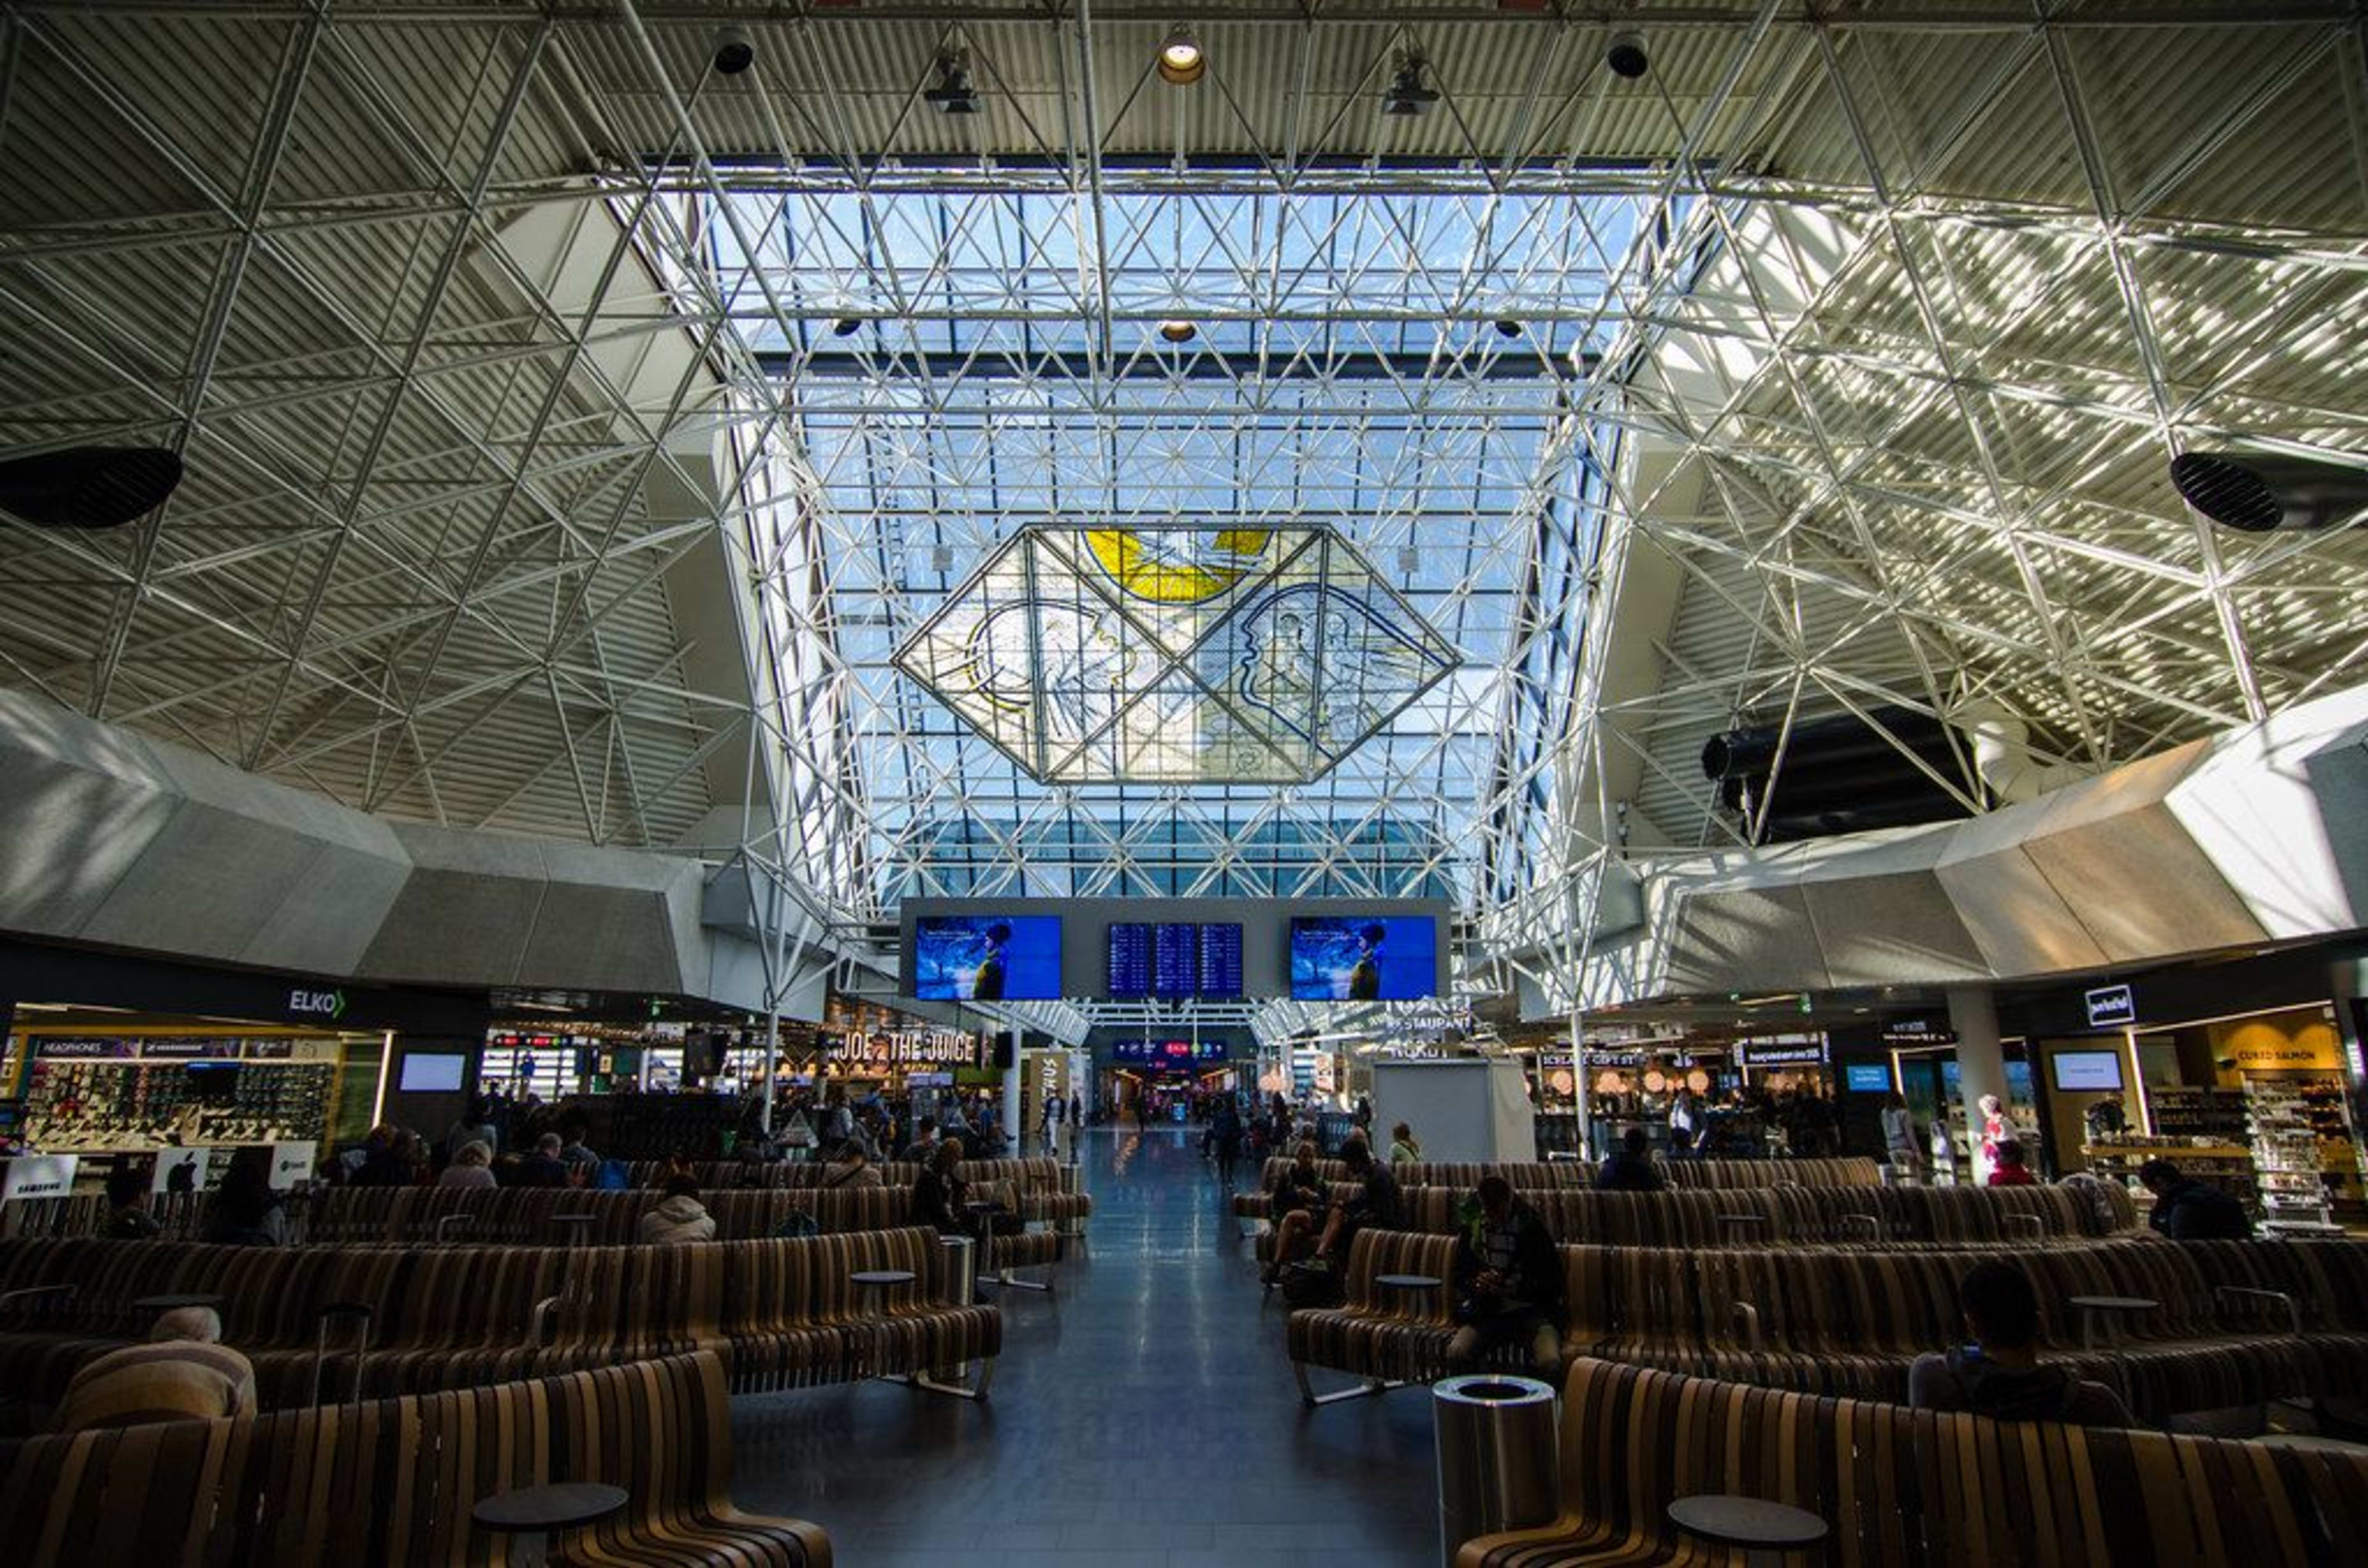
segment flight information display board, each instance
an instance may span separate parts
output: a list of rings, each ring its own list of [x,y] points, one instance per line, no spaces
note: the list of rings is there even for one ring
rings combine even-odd
[[[1243,951],[1244,940],[1243,926],[1233,922],[1200,926],[1199,995],[1213,999],[1237,999],[1244,995]]]
[[[1238,923],[1114,923],[1108,927],[1107,995],[1117,1000],[1238,999],[1243,994],[1243,928]]]
[[[1199,928],[1191,924],[1162,923],[1154,927],[1153,994],[1160,999],[1186,999],[1197,995],[1199,985]]]
[[[1108,996],[1120,1000],[1142,1000],[1151,995],[1154,980],[1155,927],[1149,924],[1114,923],[1108,927],[1108,960],[1106,985]]]

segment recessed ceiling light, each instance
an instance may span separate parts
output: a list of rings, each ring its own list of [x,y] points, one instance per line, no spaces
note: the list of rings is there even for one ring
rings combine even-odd
[[[1205,74],[1206,57],[1200,44],[1189,30],[1179,27],[1171,31],[1162,44],[1157,59],[1157,70],[1161,77],[1171,85],[1189,85],[1198,82]]]
[[[1180,319],[1165,320],[1159,324],[1158,331],[1162,338],[1172,344],[1182,344],[1191,341],[1197,335],[1197,325],[1190,321]]]

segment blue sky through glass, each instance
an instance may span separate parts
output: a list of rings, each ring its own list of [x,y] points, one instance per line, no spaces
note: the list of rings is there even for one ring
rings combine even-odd
[[[889,906],[905,893],[1474,895],[1491,801],[1523,753],[1505,726],[1547,722],[1565,710],[1536,685],[1566,681],[1567,661],[1539,655],[1540,627],[1565,637],[1571,562],[1591,551],[1591,508],[1565,412],[1577,389],[1577,353],[1636,230],[1631,199],[1375,192],[1131,191],[1093,206],[1064,190],[941,188],[734,195],[754,255],[709,222],[719,278],[744,337],[789,392],[826,582],[828,634],[848,683],[850,740],[872,834],[873,897]],[[1460,666],[1312,784],[1040,783],[891,664],[891,656],[1011,534],[1029,523],[1110,526],[1178,520],[1209,527],[1300,520],[1328,526],[1454,649]],[[1171,318],[1195,328],[1180,345],[1157,330]]]

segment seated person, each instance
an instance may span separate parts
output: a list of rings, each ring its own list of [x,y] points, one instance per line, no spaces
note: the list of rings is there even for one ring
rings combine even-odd
[[[1596,1185],[1600,1191],[1656,1192],[1665,1189],[1666,1180],[1649,1158],[1649,1137],[1643,1127],[1631,1127],[1623,1135],[1622,1147],[1606,1159],[1599,1171]]]
[[[1988,1259],[1967,1270],[1959,1289],[1964,1327],[1974,1343],[1954,1350],[1918,1357],[1909,1372],[1909,1404],[1915,1408],[1975,1414],[2002,1420],[2053,1420],[2084,1426],[2129,1426],[2133,1419],[2118,1395],[2104,1384],[2083,1381],[2071,1367],[2041,1364],[2036,1348],[2040,1316],[2037,1296],[2025,1274],[2009,1263]]]
[[[921,1172],[914,1187],[915,1222],[935,1228],[942,1235],[970,1235],[973,1232],[964,1210],[969,1186],[959,1175],[963,1152],[959,1142],[944,1141],[937,1144],[931,1159]]]
[[[1482,1354],[1491,1346],[1511,1344],[1526,1345],[1536,1375],[1560,1387],[1560,1333],[1565,1315],[1563,1264],[1553,1238],[1534,1211],[1516,1199],[1506,1178],[1491,1173],[1477,1184],[1476,1207],[1467,1211],[1458,1236],[1450,1290],[1458,1328],[1446,1351],[1450,1370],[1462,1374],[1478,1370]]]
[[[1350,1199],[1332,1201],[1315,1256],[1332,1262],[1336,1267],[1344,1267],[1356,1232],[1368,1224],[1386,1229],[1398,1226],[1400,1210],[1398,1187],[1389,1169],[1373,1159],[1367,1142],[1361,1136],[1349,1138],[1340,1152],[1353,1179],[1361,1185],[1360,1191]]]
[[[691,1176],[679,1175],[667,1177],[664,1185],[665,1199],[641,1215],[637,1224],[637,1239],[643,1244],[674,1244],[713,1241],[716,1237],[716,1223],[699,1199],[699,1183]]]
[[[109,1210],[98,1234],[110,1239],[146,1239],[155,1236],[162,1227],[147,1208],[151,1176],[136,1170],[118,1170],[107,1176],[106,1190]]]
[[[579,1119],[571,1119],[562,1122],[560,1129],[564,1142],[559,1157],[573,1170],[588,1170],[601,1164],[599,1156],[585,1143],[585,1137],[588,1128],[587,1123]]]
[[[2036,1178],[2025,1165],[2025,1150],[2018,1139],[2007,1138],[1999,1141],[1996,1146],[1996,1163],[1987,1178],[1987,1186],[1996,1187],[2037,1186]]]
[[[885,1185],[882,1174],[870,1161],[862,1146],[850,1140],[841,1145],[834,1154],[818,1185],[825,1188],[877,1188]]]
[[[1263,1277],[1265,1284],[1275,1284],[1281,1267],[1298,1258],[1316,1227],[1316,1217],[1327,1212],[1330,1201],[1328,1187],[1316,1168],[1316,1144],[1311,1140],[1303,1140],[1294,1147],[1292,1164],[1279,1176],[1270,1191],[1270,1215],[1276,1237],[1272,1259]]]
[[[2142,1164],[2138,1179],[2156,1199],[2148,1221],[2155,1230],[2173,1241],[2250,1239],[2252,1223],[2239,1200],[2216,1187],[2188,1177],[2173,1161],[2158,1158]]]
[[[116,1350],[83,1365],[69,1383],[57,1412],[57,1429],[67,1432],[176,1420],[211,1419],[250,1413],[256,1406],[253,1366],[242,1353],[220,1344],[222,1324],[211,1307],[184,1307],[165,1312],[156,1321],[148,1344]]]
[[[571,1167],[563,1157],[564,1142],[556,1131],[541,1134],[530,1153],[519,1163],[514,1177],[515,1185],[522,1187],[543,1188],[563,1188],[571,1185]]]
[[[494,1187],[498,1184],[492,1169],[493,1148],[484,1141],[464,1142],[454,1153],[451,1162],[438,1176],[437,1186],[443,1188],[462,1187]]]
[[[285,1221],[279,1196],[269,1188],[268,1175],[268,1150],[241,1149],[234,1154],[222,1185],[216,1190],[201,1240],[211,1244],[243,1245],[280,1245],[286,1240]]]

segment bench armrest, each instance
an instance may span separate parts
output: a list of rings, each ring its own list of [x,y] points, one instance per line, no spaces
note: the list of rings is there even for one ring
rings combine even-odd
[[[530,1310],[528,1335],[529,1344],[538,1348],[550,1345],[553,1340],[557,1316],[564,1301],[563,1296],[553,1295],[537,1301]]]
[[[52,1301],[70,1307],[78,1295],[79,1286],[74,1283],[58,1283],[19,1289],[0,1292],[0,1312],[21,1303],[47,1302]]]
[[[435,1224],[435,1239],[439,1245],[447,1242],[450,1230],[456,1225],[464,1232],[473,1228],[473,1216],[464,1212],[454,1212],[438,1217]]]
[[[1757,1355],[1765,1347],[1759,1312],[1755,1304],[1736,1301],[1732,1307],[1732,1318],[1744,1327],[1748,1348]]]
[[[2285,1292],[2268,1289],[2228,1285],[2214,1287],[2214,1298],[2216,1302],[2270,1301],[2277,1303],[2283,1308],[2291,1332],[2299,1337],[2303,1333],[2303,1324],[2298,1303],[2294,1297]]]

